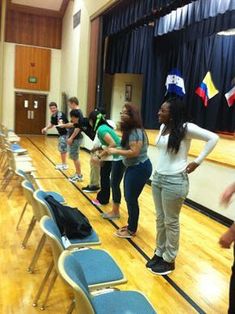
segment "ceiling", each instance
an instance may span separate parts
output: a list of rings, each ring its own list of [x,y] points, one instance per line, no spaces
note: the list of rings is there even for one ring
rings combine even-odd
[[[69,1],[70,0],[8,0],[8,8],[12,10],[17,10],[23,12],[27,12],[33,14],[41,15],[45,15],[61,17],[63,16]]]
[[[50,10],[59,11],[63,2],[63,0],[48,0],[44,1],[40,0],[11,0],[11,3],[27,6],[44,9]]]

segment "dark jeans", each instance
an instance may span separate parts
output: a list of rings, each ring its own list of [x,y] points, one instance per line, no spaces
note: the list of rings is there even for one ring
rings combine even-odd
[[[234,245],[234,260],[232,268],[232,273],[230,281],[229,300],[229,308],[228,313],[231,314],[235,314],[235,243]]]
[[[120,204],[121,202],[121,193],[120,184],[123,177],[123,175],[125,171],[125,167],[121,159],[118,161],[114,161],[112,162],[111,177],[111,183],[112,193],[113,203]]]
[[[110,193],[110,185],[112,189],[112,195],[114,204],[115,203],[120,203],[121,201],[121,196],[120,183],[122,179],[125,169],[125,168],[122,161],[121,160],[119,161],[104,161],[100,171],[100,181],[101,189],[97,195],[97,199],[101,204],[105,204],[109,203]],[[110,178],[110,173],[111,175],[111,181]]]
[[[152,167],[151,163],[148,158],[144,163],[139,163],[138,165],[127,167],[124,178],[124,192],[128,210],[128,229],[132,232],[136,232],[137,230],[139,214],[139,209],[138,198],[142,191],[147,181],[151,175],[152,171]]]

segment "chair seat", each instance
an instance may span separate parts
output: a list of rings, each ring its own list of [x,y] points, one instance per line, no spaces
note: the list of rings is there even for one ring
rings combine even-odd
[[[17,136],[13,136],[15,135],[11,136],[8,136],[6,139],[7,141],[11,143],[18,142],[20,141],[20,138]]]
[[[22,148],[16,148],[18,149],[14,149],[11,151],[15,154],[19,154],[19,155],[27,153],[27,150]]]
[[[99,245],[101,243],[97,234],[93,229],[91,235],[88,236],[82,239],[69,239],[71,246],[67,249],[69,249],[75,246],[76,247],[82,247],[92,245]]]
[[[26,173],[33,172],[31,171],[36,171],[36,168],[33,167],[31,163],[27,162],[16,162],[16,170],[21,170],[25,172]]]
[[[20,149],[24,149],[18,144],[11,144],[10,149],[13,150]]]
[[[92,301],[97,314],[108,314],[106,313],[119,314],[121,313],[126,314],[155,314],[157,313],[147,299],[141,293],[134,291],[116,291],[107,293],[96,296],[93,297]]]
[[[49,197],[49,195],[55,198],[55,200],[61,203],[65,203],[65,198],[64,200],[63,196],[58,193],[49,191],[50,192],[47,191],[46,193]]]
[[[87,249],[83,250],[77,251],[72,251],[72,254],[79,263],[83,269],[88,286],[94,286],[95,289],[98,286],[107,287],[110,285],[115,285],[120,284],[126,282],[126,280],[121,270],[117,264],[113,259],[106,251],[94,249]]]
[[[20,155],[15,157],[16,162],[28,162],[32,161],[32,158],[27,155]]]

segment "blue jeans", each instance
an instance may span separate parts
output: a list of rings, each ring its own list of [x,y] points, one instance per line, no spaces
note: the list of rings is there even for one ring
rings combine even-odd
[[[112,162],[111,177],[111,183],[112,193],[113,203],[118,204],[122,203],[121,202],[121,193],[120,184],[123,177],[124,171],[125,171],[125,167],[121,159],[120,161],[114,161]]]
[[[120,161],[119,161],[104,161],[103,165],[102,165],[100,174],[101,178],[100,182],[101,188],[97,195],[97,201],[98,199],[101,204],[106,204],[109,202],[110,194],[110,186],[111,184],[113,201],[115,203],[120,203],[121,201],[121,196],[120,183],[122,179],[124,173],[125,167],[121,159]],[[111,181],[110,178],[110,173],[111,175]]]
[[[128,230],[132,232],[136,232],[137,231],[139,215],[139,209],[138,198],[142,191],[147,181],[150,177],[152,172],[152,165],[149,159],[144,162],[133,166],[127,167],[124,178],[124,189],[125,199],[127,204],[128,214]]]
[[[182,205],[188,193],[189,187],[188,175],[185,173],[181,173],[174,175],[162,175],[155,172],[153,176],[152,185],[153,198],[154,200],[157,218],[157,229],[156,250],[155,254],[162,257],[166,261],[170,263],[174,261],[178,252],[179,246],[179,236],[180,232],[179,221],[179,216]]]

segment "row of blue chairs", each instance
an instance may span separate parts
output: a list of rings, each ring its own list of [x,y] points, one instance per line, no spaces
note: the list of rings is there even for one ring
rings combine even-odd
[[[32,207],[35,224],[38,221],[43,232],[42,236],[44,240],[42,246],[42,237],[28,269],[33,272],[36,263],[46,239],[51,246],[53,258],[49,266],[33,301],[33,306],[37,306],[46,285],[50,277],[51,277],[45,297],[40,307],[42,310],[45,309],[49,296],[59,274],[69,286],[73,289],[74,299],[70,305],[67,313],[94,313],[156,313],[153,307],[143,294],[139,292],[133,291],[118,291],[117,286],[126,283],[127,281],[121,269],[109,253],[101,249],[93,249],[90,247],[101,244],[98,234],[93,230],[91,235],[83,239],[70,239],[68,248],[62,237],[54,218],[52,210],[46,200],[47,195],[51,195],[64,204],[64,198],[59,194],[55,192],[46,192],[40,189],[35,190],[31,182],[24,180],[22,186],[28,203]],[[26,245],[29,237],[26,237],[27,241],[22,242]]]

